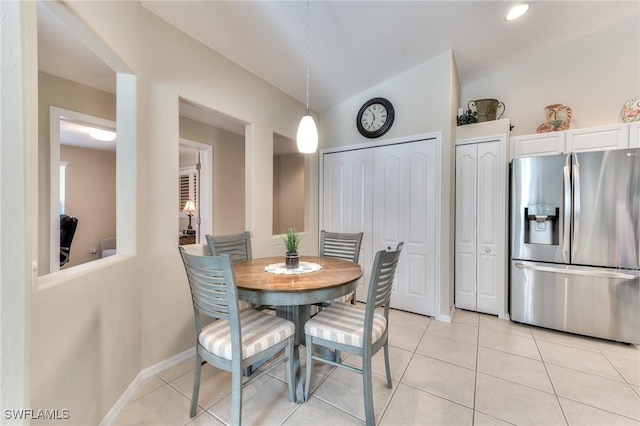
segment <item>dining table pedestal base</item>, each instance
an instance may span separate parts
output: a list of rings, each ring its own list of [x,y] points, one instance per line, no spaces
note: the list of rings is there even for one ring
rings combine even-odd
[[[292,321],[296,326],[296,333],[294,341],[293,362],[295,375],[296,375],[294,383],[297,383],[296,393],[298,402],[304,401],[303,388],[303,384],[301,370],[299,350],[300,345],[305,345],[305,335],[304,326],[311,316],[312,305],[297,305],[293,306],[276,306],[276,316]],[[317,355],[327,359],[332,360],[337,362],[335,352],[327,348],[320,346],[315,346],[314,351]]]

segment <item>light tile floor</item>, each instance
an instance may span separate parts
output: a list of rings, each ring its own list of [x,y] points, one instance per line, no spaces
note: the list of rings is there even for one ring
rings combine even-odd
[[[512,323],[492,316],[457,310],[450,325],[427,317],[393,310],[389,319],[392,390],[385,387],[383,352],[374,357],[374,403],[378,425],[640,425],[640,350],[637,346],[621,344]],[[314,362],[311,399],[302,405],[288,401],[283,368],[277,369],[244,388],[243,399],[243,423],[261,425],[364,425],[364,412],[361,375]],[[228,423],[230,414],[230,374],[204,365],[198,413],[194,419],[189,418],[194,359],[190,359],[144,381],[116,420],[115,425],[218,425]],[[360,358],[347,355],[345,362],[360,365]],[[304,348],[301,347],[302,369],[304,373]]]

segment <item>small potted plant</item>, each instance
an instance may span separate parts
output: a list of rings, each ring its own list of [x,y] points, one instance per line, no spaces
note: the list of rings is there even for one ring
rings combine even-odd
[[[476,123],[478,122],[477,113],[476,111],[472,111],[469,109],[463,114],[457,117],[457,122],[458,126]]]
[[[285,262],[285,267],[288,269],[295,269],[299,267],[299,256],[298,249],[300,242],[302,238],[300,234],[293,228],[288,228],[286,232],[283,237],[283,242],[286,249]]]

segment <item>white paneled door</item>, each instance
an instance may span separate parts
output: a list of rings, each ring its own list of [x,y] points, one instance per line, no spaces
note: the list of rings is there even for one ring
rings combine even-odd
[[[390,247],[394,249],[398,242],[405,242],[393,290],[390,307],[428,315],[435,315],[436,251],[437,213],[439,207],[436,184],[438,177],[437,172],[436,143],[429,140],[375,148],[374,155],[373,245],[374,251]]]
[[[499,289],[504,286],[505,281],[504,270],[504,261],[505,257],[503,239],[506,221],[503,214],[506,206],[505,183],[502,178],[503,167],[500,158],[500,142],[478,143],[478,187],[481,193],[478,197],[478,234],[478,264],[477,301],[478,311],[493,314],[499,314]]]
[[[356,293],[358,301],[365,301],[375,251],[390,247],[395,248],[398,242],[403,241],[404,246],[391,300],[392,307],[426,315],[436,315],[435,290],[438,267],[437,263],[438,213],[440,203],[438,191],[438,139],[425,140],[323,154],[323,185],[322,228],[329,231],[344,232],[356,232],[363,231],[364,235],[360,260],[365,272],[364,278]]]
[[[455,305],[459,308],[494,314],[501,314],[499,309],[506,281],[505,270],[505,226],[506,186],[501,146],[499,140],[486,142],[458,145],[456,149],[456,223],[455,246]]]
[[[456,146],[456,173],[455,220],[456,224],[455,231],[455,304],[457,308],[476,310],[476,255],[477,193],[477,144]]]
[[[365,274],[358,284],[356,291],[356,298],[361,301],[366,298],[366,290],[362,284],[369,281],[373,258],[372,249],[372,192],[373,170],[373,149],[361,149],[343,152],[324,154],[323,179],[323,229],[330,232],[363,232],[363,240],[359,260]]]

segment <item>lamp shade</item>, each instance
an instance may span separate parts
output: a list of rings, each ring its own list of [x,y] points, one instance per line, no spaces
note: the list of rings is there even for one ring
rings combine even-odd
[[[527,3],[523,3],[515,6],[511,8],[506,17],[506,21],[511,21],[516,19],[520,17],[525,13],[527,12],[529,8],[529,4]]]
[[[183,211],[188,213],[189,214],[196,211],[195,204],[190,198],[185,204]]]
[[[318,133],[314,119],[309,115],[304,115],[299,124],[297,132],[297,146],[300,153],[313,153],[316,151],[318,143]]]

